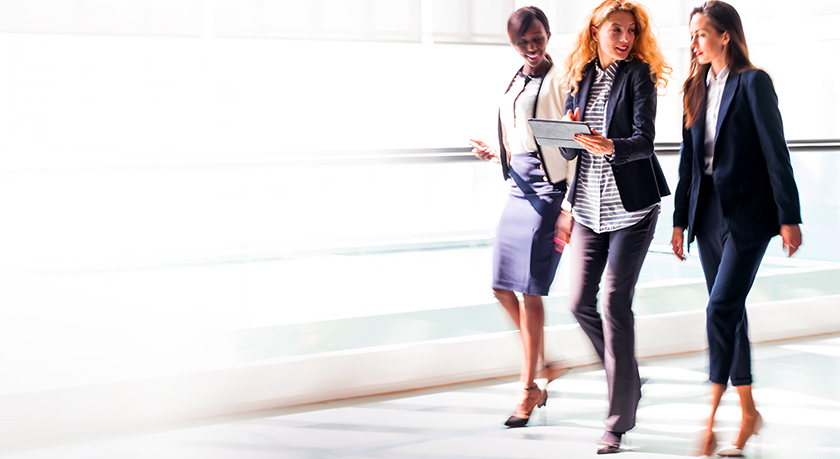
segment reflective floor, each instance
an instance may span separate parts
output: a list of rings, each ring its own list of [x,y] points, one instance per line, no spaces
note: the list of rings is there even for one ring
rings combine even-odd
[[[574,369],[550,385],[548,406],[536,412],[528,429],[506,429],[501,425],[515,403],[519,385],[514,378],[489,380],[447,387],[262,412],[90,438],[77,443],[0,454],[9,459],[239,458],[386,458],[390,459],[449,458],[507,459],[596,457],[594,444],[601,435],[606,393],[603,371],[594,366]],[[840,458],[840,385],[840,334],[754,345],[755,400],[766,422],[760,437],[751,439],[745,451],[746,457],[767,459],[788,458]],[[636,428],[627,434],[622,456],[634,458],[663,458],[684,456],[693,452],[709,403],[705,352],[640,360],[640,370],[645,381]],[[723,444],[735,437],[740,417],[737,394],[730,388],[718,413],[718,438]]]

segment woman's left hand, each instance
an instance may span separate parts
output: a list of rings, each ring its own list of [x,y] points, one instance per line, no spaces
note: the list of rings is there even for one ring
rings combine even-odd
[[[782,238],[783,247],[787,252],[789,257],[795,253],[802,244],[802,238],[800,228],[798,224],[784,224],[786,225],[781,225],[780,234]]]
[[[672,251],[681,261],[685,261],[686,259],[683,246],[684,242],[684,233],[685,229],[676,225],[673,229],[671,242],[672,246]]]
[[[594,155],[606,155],[614,153],[614,143],[609,139],[603,136],[593,129],[591,135],[581,134],[577,134],[573,137],[578,143],[590,153]]]

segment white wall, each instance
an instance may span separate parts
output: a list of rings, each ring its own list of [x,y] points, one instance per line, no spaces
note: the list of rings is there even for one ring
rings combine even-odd
[[[0,117],[0,169],[33,163],[61,167],[66,165],[206,160],[208,154],[240,159],[254,154],[327,150],[361,150],[394,148],[464,147],[467,135],[495,136],[493,123],[498,95],[520,61],[510,46],[426,45],[421,44],[224,38],[197,35],[206,7],[196,2],[182,2],[167,10],[149,6],[134,8],[148,17],[166,13],[170,29],[190,33],[193,37],[131,36],[66,34],[62,35],[0,33],[0,100],[4,101]],[[840,92],[834,83],[835,60],[828,58],[840,40],[837,11],[806,2],[802,8],[765,8],[746,2],[732,2],[741,10],[754,62],[769,71],[775,80],[789,139],[833,138],[839,136],[836,106],[840,103]],[[686,21],[689,6],[662,0],[647,2],[660,29],[662,44],[675,71],[666,96],[659,101],[658,141],[679,141],[680,91],[688,60]],[[570,7],[562,2],[544,2],[556,27],[550,50],[559,61],[567,50],[571,31],[577,27],[585,6]],[[39,24],[31,9],[19,12],[25,3],[5,1],[5,8],[13,19],[24,24]],[[42,18],[54,30],[72,29],[58,8],[53,19]],[[109,24],[109,18],[131,18],[132,10],[126,3],[118,14],[81,22]],[[800,88],[806,72],[809,87],[820,88],[818,97],[802,97]],[[8,17],[0,30],[15,30]],[[132,32],[125,24],[118,30]]]

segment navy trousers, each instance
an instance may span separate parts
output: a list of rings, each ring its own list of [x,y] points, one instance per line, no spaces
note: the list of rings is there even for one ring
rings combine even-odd
[[[745,303],[748,294],[753,284],[760,264],[769,243],[769,238],[756,249],[740,252],[735,247],[723,217],[719,197],[710,176],[704,176],[701,186],[701,193],[698,205],[696,236],[702,265],[709,293],[709,302],[707,306],[707,332],[710,362],[710,382],[726,385],[730,380],[734,386],[752,385],[750,346],[748,335],[748,324]]]

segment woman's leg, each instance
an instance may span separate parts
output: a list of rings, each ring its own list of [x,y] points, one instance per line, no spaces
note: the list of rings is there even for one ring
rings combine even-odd
[[[520,319],[519,317],[520,303],[519,299],[513,291],[501,289],[493,289],[494,295],[509,315],[516,326],[519,327]]]
[[[705,223],[712,223],[701,226],[698,230],[697,239],[701,265],[703,269],[708,290],[710,295],[714,286],[723,253],[723,245],[726,234],[718,215],[714,219],[708,218],[700,219]],[[704,456],[713,456],[717,447],[717,440],[714,433],[714,420],[723,395],[727,388],[728,378],[720,384],[711,378],[712,369],[718,366],[719,357],[717,347],[713,350],[710,346],[709,356],[710,368],[710,379],[712,383],[712,406],[700,452]],[[708,305],[707,307],[707,335],[709,340],[713,339],[709,327]]]
[[[544,326],[545,316],[542,297],[538,295],[526,295],[522,295],[524,300],[521,304],[520,315],[520,323],[519,327],[523,345],[524,353],[524,362],[523,367],[528,366],[524,368],[526,376],[523,379],[532,385],[535,378],[536,378],[538,365],[543,353]]]
[[[653,237],[659,212],[655,209],[635,225],[609,233],[609,252],[607,270],[604,282],[602,304],[604,313],[605,367],[607,378],[610,405],[606,426],[607,431],[620,434],[634,428],[637,407],[641,396],[641,383],[635,353],[635,343],[634,320],[632,305],[636,284],[645,258]]]
[[[519,329],[523,348],[522,368],[520,374],[520,379],[525,389],[521,400],[514,412],[513,416],[519,418],[528,418],[533,408],[542,397],[544,392],[538,390],[526,390],[536,386],[535,381],[538,362],[542,357],[543,342],[544,310],[541,295],[523,295],[524,301],[520,302],[515,293],[508,290],[495,289],[494,294],[503,306]]]
[[[544,312],[542,297],[538,295],[523,295],[524,301],[520,302],[515,293],[508,290],[494,289],[494,294],[519,329],[524,353],[520,375],[520,379],[525,387],[533,387],[538,365],[543,356]]]
[[[722,254],[707,308],[707,330],[710,354],[710,380],[714,383],[726,385],[729,381],[737,387],[752,384],[750,348],[745,301],[754,281],[769,240],[765,241],[759,248],[742,252],[737,252],[731,239],[727,236],[724,241]]]
[[[494,295],[511,318],[512,321],[520,332],[520,336],[522,336],[520,321],[520,300],[513,291],[501,289],[493,289]],[[534,384],[533,382],[525,379],[527,376],[527,359],[523,358],[522,364],[522,368],[520,372],[520,380],[526,388]]]
[[[752,286],[769,241],[764,241],[754,249],[738,252],[725,224],[716,191],[706,181],[707,198],[697,231],[697,236],[701,260],[710,294],[707,310],[707,333],[709,345],[710,378],[713,388],[713,404],[707,431],[707,440],[711,435],[716,411],[729,380],[737,388],[741,400],[742,422],[739,434],[733,444],[740,449],[754,432],[759,418],[752,396],[751,358],[745,300]]]
[[[572,313],[592,343],[595,350],[602,362],[605,358],[604,351],[604,335],[602,319],[597,310],[597,296],[602,275],[607,263],[608,249],[608,235],[596,233],[575,221],[570,242],[566,247],[565,256],[570,265],[569,304]]]
[[[700,455],[707,456],[713,456],[717,446],[717,441],[714,434],[714,420],[723,395],[727,389],[727,385],[723,384],[712,383],[712,407],[706,430],[705,435],[701,449]]]
[[[750,436],[756,432],[758,427],[760,427],[759,422],[760,417],[755,405],[752,395],[751,385],[741,385],[735,386],[739,394],[742,411],[742,420],[740,430],[738,435],[732,444],[741,450]]]

